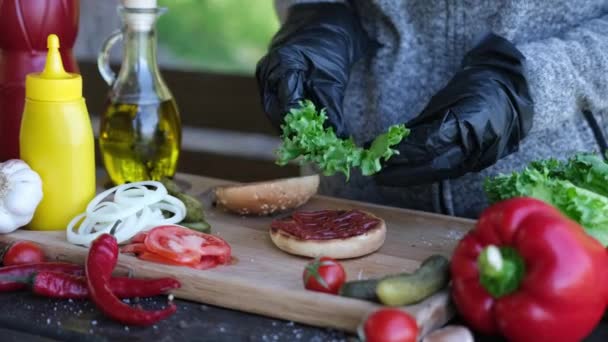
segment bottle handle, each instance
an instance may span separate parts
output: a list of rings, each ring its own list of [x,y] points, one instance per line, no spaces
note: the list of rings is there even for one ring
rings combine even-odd
[[[102,77],[110,87],[116,79],[116,75],[114,71],[110,68],[110,51],[114,44],[120,40],[121,40],[123,35],[121,30],[116,30],[105,40],[103,44],[97,59],[97,63],[98,69]]]

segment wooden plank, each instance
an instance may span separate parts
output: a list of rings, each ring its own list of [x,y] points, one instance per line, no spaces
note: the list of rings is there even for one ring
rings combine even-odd
[[[268,236],[268,224],[272,218],[245,218],[226,213],[211,206],[210,188],[227,181],[193,176],[180,175],[177,180],[189,189],[189,193],[201,198],[206,205],[206,213],[215,233],[229,242],[238,261],[232,265],[204,271],[145,262],[125,254],[119,257],[119,272],[128,271],[136,276],[145,277],[176,276],[182,283],[182,288],[173,292],[177,297],[209,304],[320,326],[342,329],[353,332],[364,316],[379,306],[368,302],[304,290],[301,283],[301,273],[308,259],[286,254],[275,248]],[[400,209],[367,204],[320,196],[316,196],[304,209],[333,208],[360,208],[368,210],[385,219],[388,229],[387,241],[380,251],[368,256],[342,262],[350,279],[370,278],[403,271],[413,271],[425,257],[435,253],[450,255],[455,243],[472,225],[472,221]],[[14,233],[0,236],[0,240],[7,241],[26,239],[40,243],[51,258],[82,263],[87,252],[86,248],[68,244],[65,240],[65,232],[37,232],[21,230]],[[447,291],[443,291],[419,304],[403,308],[415,316],[424,334],[445,323],[453,314]]]

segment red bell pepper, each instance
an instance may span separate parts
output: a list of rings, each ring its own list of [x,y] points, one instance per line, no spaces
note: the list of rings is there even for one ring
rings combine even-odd
[[[602,245],[586,233],[578,224],[564,216],[554,208],[538,200],[529,198],[514,198],[496,204],[485,210],[474,228],[460,242],[455,250],[451,265],[453,300],[462,317],[475,329],[486,334],[500,334],[512,341],[549,341],[554,342],[579,341],[589,334],[599,321],[606,307],[608,296],[608,255]]]

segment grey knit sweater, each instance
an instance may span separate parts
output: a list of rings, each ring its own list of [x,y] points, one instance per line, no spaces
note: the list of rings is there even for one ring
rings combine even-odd
[[[420,113],[433,95],[445,85],[457,70],[463,57],[471,48],[476,36],[491,31],[508,39],[526,56],[526,73],[534,102],[535,114],[532,131],[521,143],[518,151],[479,173],[470,173],[460,178],[438,183],[402,188],[380,187],[371,178],[354,175],[347,184],[342,176],[324,177],[320,191],[331,195],[391,205],[475,218],[487,203],[482,186],[485,177],[520,169],[531,160],[549,157],[564,158],[578,151],[598,151],[602,145],[602,136],[608,127],[608,0],[354,0],[365,31],[382,44],[381,49],[363,58],[352,70],[344,101],[344,115],[348,130],[359,143],[369,140],[392,124],[405,122]],[[286,8],[295,3],[340,1],[290,0],[277,0],[279,15],[284,16]]]

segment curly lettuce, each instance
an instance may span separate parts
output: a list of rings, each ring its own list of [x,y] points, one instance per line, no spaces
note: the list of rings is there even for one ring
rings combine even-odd
[[[368,149],[357,147],[352,138],[346,139],[338,138],[331,127],[324,126],[327,117],[324,109],[317,111],[313,103],[308,100],[300,102],[300,108],[293,108],[285,117],[282,127],[282,143],[277,152],[277,164],[282,166],[297,158],[302,163],[312,163],[317,165],[325,175],[329,176],[338,173],[343,173],[349,179],[352,168],[359,168],[364,176],[370,176],[380,171],[382,167],[381,162],[390,159],[393,155],[398,154],[398,150],[391,148],[399,143],[409,134],[409,130],[403,125],[392,125],[387,132],[376,137]]]
[[[604,245],[608,247],[608,164],[599,156],[591,154],[577,154],[565,162],[551,159],[536,161],[531,163],[521,171],[486,179],[484,189],[488,198],[492,203],[514,197],[533,197],[544,201],[552,205],[585,228],[588,234],[594,237]]]

